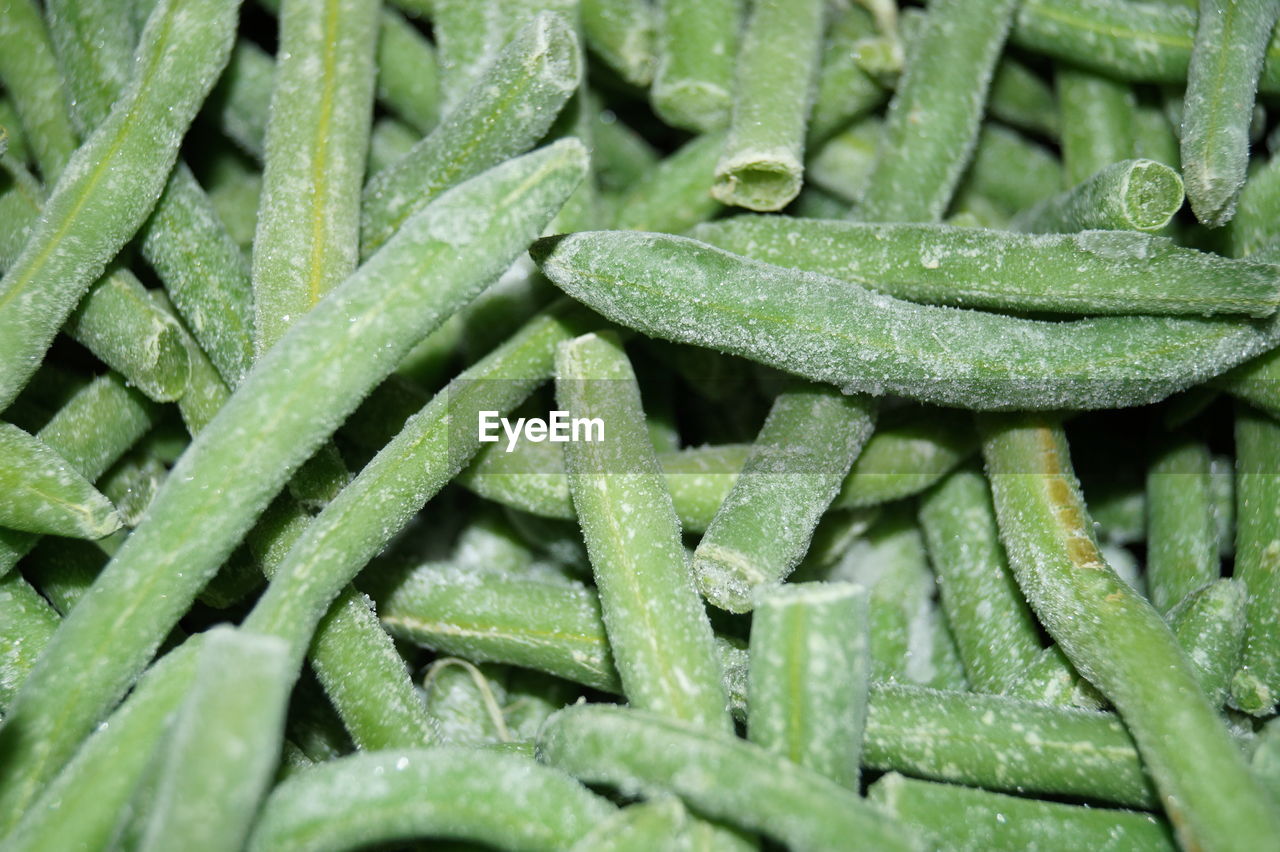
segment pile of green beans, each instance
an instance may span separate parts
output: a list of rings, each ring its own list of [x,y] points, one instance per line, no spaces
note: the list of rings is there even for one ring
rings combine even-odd
[[[1279,0],[0,0],[0,851],[335,852],[360,849],[645,850],[1268,850],[1280,843],[1280,103]]]

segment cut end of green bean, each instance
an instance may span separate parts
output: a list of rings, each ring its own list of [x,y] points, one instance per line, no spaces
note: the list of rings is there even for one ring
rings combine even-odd
[[[1161,163],[1150,160],[1139,160],[1129,173],[1123,194],[1125,212],[1134,229],[1145,231],[1158,231],[1166,226],[1182,205],[1184,197],[1184,189],[1182,180],[1175,170]]]
[[[651,92],[654,107],[659,116],[672,125],[703,133],[721,129],[728,125],[732,109],[732,93],[728,88],[708,82],[686,80],[677,82],[655,82]]]
[[[727,161],[722,160],[717,168],[715,181],[711,191],[714,197],[725,204],[763,212],[780,210],[793,200],[800,191],[803,173],[802,165],[785,151],[779,156],[770,156],[748,151]]]

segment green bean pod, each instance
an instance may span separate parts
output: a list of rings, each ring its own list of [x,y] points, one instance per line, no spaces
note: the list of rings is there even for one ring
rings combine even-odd
[[[830,138],[810,160],[806,167],[806,177],[810,184],[849,204],[860,202],[876,162],[876,153],[882,134],[882,123],[873,115],[857,122]],[[843,218],[844,210],[837,215],[829,218]]]
[[[1280,801],[1280,724],[1276,724],[1273,718],[1264,728],[1259,738],[1259,742],[1251,760],[1251,768],[1277,801]]]
[[[1016,132],[994,124],[987,124],[980,131],[976,148],[963,181],[957,191],[953,207],[961,208],[974,197],[987,200],[1007,216],[1014,214],[1050,198],[1061,190],[1063,179],[1062,164],[1048,149]]]
[[[624,807],[615,815],[602,822],[582,839],[570,852],[645,852],[662,847],[683,849],[691,847],[689,831],[693,824],[679,798],[664,796]]]
[[[121,15],[115,5],[94,0],[51,0],[45,5],[51,38],[69,97],[71,118],[82,137],[89,135],[109,112],[113,103],[129,82],[132,54],[137,35],[127,15]]]
[[[568,849],[599,822],[616,812],[615,806],[558,771],[538,765],[523,757],[456,747],[439,747],[428,750],[391,750],[346,757],[302,771],[278,786],[267,799],[247,847],[254,852],[323,852],[420,838],[449,837],[497,846],[551,852]]]
[[[720,129],[729,123],[732,105],[734,60],[738,53],[740,23],[744,5],[742,0],[661,0],[658,5],[655,76],[650,89],[650,99],[656,113],[669,124],[698,132]]]
[[[1181,247],[1162,237],[1127,232],[1093,231],[1076,234],[1016,234],[945,225],[869,224],[823,220],[797,220],[785,217],[743,216],[701,226],[691,233],[694,238],[765,263],[817,273],[901,299],[924,303],[1012,311],[1048,311],[1085,314],[1244,314],[1269,317],[1280,303],[1280,268],[1267,264],[1234,260]]]
[[[1251,172],[1240,194],[1235,216],[1225,227],[1226,245],[1229,254],[1238,257],[1250,255],[1275,242],[1280,233],[1277,229],[1275,212],[1280,209],[1280,157],[1273,156],[1267,162]]]
[[[711,194],[715,169],[725,138],[722,133],[708,133],[695,138],[667,157],[633,183],[619,200],[615,228],[626,230],[643,230],[681,233],[713,216],[723,206]]]
[[[42,19],[39,6],[32,0],[6,0],[0,10],[0,77],[21,121],[24,134],[29,141],[34,158],[45,181],[53,184],[70,160],[75,149],[75,131],[69,119],[69,106],[49,34]]]
[[[1207,849],[1255,848],[1280,833],[1280,811],[1250,776],[1238,749],[1202,692],[1194,671],[1170,630],[1152,607],[1110,569],[1101,556],[1070,464],[1064,433],[1051,420],[1036,416],[1008,416],[983,419],[984,451],[1004,543],[1016,578],[1044,625],[1074,664],[1115,706],[1131,732],[1161,794],[1161,802],[1183,843]]]
[[[95,584],[95,591],[67,619],[22,692],[0,737],[10,750],[10,769],[0,786],[0,824],[8,825],[132,681],[168,631],[278,489],[373,386],[387,375],[409,347],[492,281],[545,225],[584,172],[585,151],[575,142],[564,142],[512,161],[447,193],[408,221],[396,238],[290,329],[285,338],[264,357],[181,458],[144,520]],[[482,221],[459,217],[479,207],[502,211]],[[108,641],[116,650],[110,660],[100,660],[96,650]],[[94,658],[93,666],[73,661]]]
[[[392,9],[384,8],[380,14],[377,50],[377,93],[379,100],[386,104],[419,134],[429,133],[440,120],[441,98],[438,64],[433,45],[420,34],[412,24]]]
[[[1030,848],[1046,849],[1141,850],[1172,852],[1177,848],[1167,824],[1150,814],[1034,800],[958,786],[921,781],[890,772],[876,781],[868,790],[868,799],[931,842],[933,849],[960,852],[1017,852]]]
[[[863,587],[844,583],[804,583],[787,585],[758,595],[752,622],[750,654],[748,739],[853,790],[858,790],[859,764],[867,706],[869,667],[867,592]]]
[[[890,105],[878,164],[858,210],[859,217],[869,221],[931,221],[941,218],[974,148],[990,81],[1017,4],[1008,0],[983,0],[979,3],[950,0],[931,4],[921,31],[913,42],[907,66]]]
[[[1136,106],[1134,94],[1126,84],[1079,68],[1061,67],[1056,74],[1057,95],[1063,117],[1062,147],[1065,185],[1069,187],[1082,183],[1103,169],[1133,156],[1134,140],[1133,122]]]
[[[1043,704],[1095,709],[1105,706],[1106,702],[1073,666],[1059,646],[1052,645],[1042,649],[1036,657],[1022,669],[1014,674],[1012,680],[1002,692],[1009,697]]]
[[[401,161],[372,177],[364,188],[361,228],[361,252],[366,257],[389,239],[407,218],[449,187],[530,148],[546,133],[557,113],[576,90],[581,73],[579,51],[573,31],[560,15],[542,12],[515,36],[463,101]]]
[[[624,352],[615,339],[589,334],[561,344],[556,355],[557,402],[573,418],[596,418],[603,423],[600,440],[564,443],[565,463],[571,492],[592,565],[611,648],[626,696],[633,705],[674,717],[706,731],[729,731],[731,727],[712,632],[694,583],[680,537],[679,523],[643,424],[644,418],[634,374]]]
[[[581,0],[580,7],[583,34],[588,48],[629,83],[638,86],[646,86],[652,81],[655,59],[654,43],[656,16],[653,6],[644,0]]]
[[[1204,0],[1198,7],[1196,36],[1188,69],[1181,132],[1181,157],[1188,199],[1197,218],[1208,227],[1220,227],[1234,216],[1236,203],[1245,179],[1249,156],[1249,129],[1253,116],[1254,98],[1264,59],[1280,12],[1280,3],[1275,0]]]
[[[0,375],[0,407],[8,404],[30,376],[58,328],[105,264],[137,230],[158,198],[175,159],[181,137],[227,59],[237,6],[228,0],[175,0],[159,4],[140,42],[136,75],[109,115],[73,157],[52,192],[27,245],[0,282],[0,352],[6,369]]]
[[[60,622],[59,614],[41,594],[18,572],[11,572],[0,578],[0,713],[7,713],[13,699]]]
[[[1225,704],[1232,678],[1240,667],[1246,624],[1247,591],[1240,580],[1221,578],[1187,595],[1166,617],[1172,631],[1193,665],[1203,690],[1213,706],[1219,708]]]
[[[1274,344],[1280,325],[1204,319],[1138,316],[1099,317],[1070,322],[1041,321],[901,302],[831,278],[742,258],[686,238],[627,232],[583,232],[541,241],[532,249],[544,273],[566,292],[615,321],[651,335],[743,356],[814,380],[832,382],[848,393],[894,393],[923,401],[979,409],[1113,408],[1153,402],[1223,371]],[[1088,232],[1081,240],[1103,252],[1150,237],[1119,232]],[[690,291],[710,294],[690,299]]]
[[[209,632],[198,655],[193,682],[174,720],[152,785],[155,791],[141,820],[139,850],[167,849],[177,836],[192,850],[237,850],[242,847],[270,781],[283,736],[284,712],[289,690],[288,656],[283,642],[221,626]]]
[[[736,613],[750,610],[755,591],[781,583],[805,554],[815,529],[874,427],[874,402],[862,396],[845,397],[828,388],[806,386],[779,394],[732,490],[728,493],[695,550],[692,569],[702,595],[713,605]]]
[[[1053,139],[1059,138],[1063,124],[1054,91],[1033,71],[1007,54],[1002,56],[996,68],[989,92],[988,111],[992,116],[1009,125]]]
[[[1234,577],[1243,583],[1248,593],[1245,642],[1241,669],[1234,677],[1232,685],[1233,704],[1251,714],[1264,715],[1273,712],[1280,699],[1280,518],[1276,515],[1280,500],[1280,426],[1271,417],[1241,405],[1236,414],[1236,549]]]
[[[206,109],[214,115],[218,126],[241,150],[258,160],[262,160],[275,68],[273,58],[253,42],[246,39],[239,39],[234,45],[225,71],[209,98]]]
[[[860,6],[852,5],[847,8],[829,13],[835,16],[827,30],[808,126],[808,142],[814,144],[824,142],[840,129],[879,106],[888,97],[885,89],[858,64],[858,43],[874,34],[874,25],[870,14]]]
[[[1147,550],[1146,581],[1148,598],[1159,612],[1166,614],[1189,595],[1220,576],[1217,529],[1215,525],[1210,480],[1210,461],[1207,445],[1185,438],[1161,449],[1148,470],[1146,480],[1147,528]]]
[[[799,192],[802,182],[806,125],[820,53],[824,12],[822,0],[759,0],[751,7],[736,64],[732,115],[724,150],[717,164],[712,193],[721,202],[760,211],[782,210]]]
[[[914,838],[847,789],[813,771],[727,734],[714,735],[694,726],[643,711],[600,705],[569,706],[550,717],[538,736],[537,749],[539,759],[590,783],[606,783],[629,791],[672,792],[700,812],[747,829],[760,831],[797,850],[844,850],[853,837],[872,848],[890,850],[922,848]]]
[[[108,535],[120,526],[119,517],[110,501],[50,446],[12,424],[0,423],[0,505],[0,525],[24,532],[94,539]]]
[[[1092,229],[1156,232],[1164,228],[1183,204],[1183,183],[1177,172],[1168,166],[1148,159],[1127,159],[1109,165],[1074,187],[1043,201],[1015,217],[1011,224],[1014,229],[1034,233],[1066,233]]]
[[[930,561],[937,578],[941,607],[954,634],[967,678],[977,691],[1003,693],[1017,678],[1019,673],[1036,659],[1041,649],[1038,627],[1011,573],[1000,540],[988,485],[979,472],[968,468],[951,473],[921,499],[919,521],[928,546]]]

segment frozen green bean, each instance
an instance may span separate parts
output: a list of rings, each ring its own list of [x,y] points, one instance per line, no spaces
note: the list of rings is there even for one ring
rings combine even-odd
[[[1242,664],[1232,683],[1232,704],[1252,714],[1263,715],[1273,712],[1280,698],[1280,524],[1280,427],[1273,418],[1246,406],[1238,406],[1236,418],[1236,549],[1234,575],[1248,591],[1246,630]]]
[[[112,104],[128,83],[131,72],[131,60],[137,35],[127,15],[120,14],[113,4],[82,0],[51,0],[45,4],[51,39],[68,93],[72,121],[82,137],[89,135],[109,112]]]
[[[596,418],[603,422],[601,440],[564,443],[569,486],[592,564],[610,644],[626,697],[632,705],[665,714],[708,732],[732,730],[710,625],[697,593],[680,537],[679,523],[647,435],[633,371],[617,339],[589,334],[561,344],[556,354],[556,402],[575,418]]]
[[[109,558],[99,543],[58,537],[43,538],[22,562],[22,573],[54,607],[61,616],[65,617],[81,599]]]
[[[867,591],[862,587],[845,583],[800,583],[758,593],[751,627],[748,739],[853,790],[858,790],[859,761],[866,713],[869,668]]]
[[[683,849],[691,846],[690,828],[693,824],[679,799],[671,796],[662,796],[627,806],[611,817],[600,823],[579,841],[570,852],[647,852],[665,845],[675,844],[675,848]]]
[[[0,524],[10,529],[34,533],[94,539],[108,535],[120,526],[119,517],[110,501],[49,445],[12,424],[0,422],[0,508]]]
[[[1051,87],[1033,71],[1012,57],[1005,54],[998,63],[990,86],[988,110],[992,116],[1009,125],[1053,139],[1058,137],[1062,126],[1055,94]]]
[[[808,126],[808,141],[812,144],[823,142],[845,126],[879,106],[888,97],[885,89],[859,65],[857,60],[860,43],[874,33],[873,20],[866,10],[857,5],[850,5],[847,9],[829,11],[833,18],[827,31]]]
[[[693,240],[673,236],[624,232],[584,232],[540,241],[532,250],[545,274],[566,292],[613,320],[652,335],[747,357],[810,379],[831,382],[847,392],[894,393],[924,401],[979,409],[1120,407],[1156,401],[1221,372],[1272,345],[1280,325],[1206,319],[1141,316],[1100,317],[1068,322],[1042,321],[906,303],[822,275],[781,268],[729,254]],[[1120,232],[1090,232],[1081,239],[1097,248],[1158,238]],[[714,298],[688,299],[691,281],[714,292]],[[791,227],[811,224],[799,219]]]
[[[1146,586],[1148,598],[1159,612],[1166,614],[1190,594],[1220,576],[1217,529],[1214,522],[1210,478],[1210,460],[1207,446],[1201,442],[1182,438],[1159,449],[1148,470],[1146,480],[1147,530]]]
[[[744,7],[742,0],[659,0],[657,7],[656,63],[650,93],[650,100],[657,114],[669,124],[697,132],[706,132],[724,127],[729,123],[732,105],[734,63],[739,51],[739,29]]]
[[[730,493],[725,497],[693,554],[692,571],[702,594],[711,604],[733,612],[749,611],[756,591],[780,584],[804,556],[819,520],[835,497],[874,426],[875,402],[863,396],[844,396],[827,387],[804,385],[778,395]]]
[[[393,165],[409,154],[422,137],[406,124],[390,117],[383,117],[375,121],[371,132],[367,171],[371,174],[375,174]]]
[[[1183,843],[1207,849],[1254,848],[1280,832],[1280,811],[1249,774],[1238,749],[1201,690],[1194,671],[1170,630],[1152,607],[1109,568],[1099,552],[1070,462],[1065,436],[1053,420],[1037,415],[990,416],[981,420],[986,460],[1001,530],[1014,574],[1044,625],[1072,661],[1116,707],[1128,727],[1161,794],[1161,802]]]
[[[1237,257],[1249,255],[1273,243],[1280,234],[1277,229],[1275,212],[1280,208],[1280,157],[1273,156],[1265,163],[1252,171],[1240,194],[1235,216],[1225,227],[1226,241],[1230,254]]]
[[[637,86],[647,86],[652,80],[655,60],[654,47],[656,12],[649,0],[580,0],[580,10],[583,34],[588,48],[626,81]]]
[[[180,460],[146,517],[95,585],[95,591],[67,619],[22,692],[0,736],[10,751],[10,769],[0,787],[0,821],[7,826],[131,682],[163,637],[273,495],[369,389],[388,374],[410,346],[493,280],[545,224],[584,172],[585,151],[575,142],[564,142],[512,161],[450,191],[413,217],[383,250],[303,318],[259,363]],[[69,662],[94,653],[105,642],[111,642],[116,654],[89,667]],[[458,218],[477,208],[502,211],[483,220]],[[200,536],[189,535],[192,523],[201,526]]]
[[[615,226],[619,229],[659,231],[681,233],[713,216],[723,207],[710,193],[716,164],[725,139],[723,133],[709,133],[694,138],[635,181],[619,200]]]
[[[156,788],[141,819],[139,850],[163,850],[180,836],[184,846],[195,850],[237,850],[242,847],[269,784],[283,736],[285,702],[289,694],[288,655],[282,641],[220,626],[209,632],[198,654],[193,682],[173,721],[151,784]]]
[[[218,126],[242,150],[260,161],[262,157],[275,71],[273,58],[254,43],[246,39],[239,39],[233,47],[226,70],[210,96],[206,108],[216,115]]]
[[[739,739],[643,711],[602,705],[569,706],[552,716],[539,734],[537,748],[540,759],[590,783],[605,783],[628,790],[673,792],[698,812],[766,834],[796,850],[846,850],[852,837],[872,848],[890,850],[923,848],[916,839],[847,789],[813,771]]]
[[[876,152],[881,136],[881,122],[876,117],[868,117],[843,130],[828,140],[806,165],[806,177],[809,183],[850,204],[860,201],[875,164]],[[838,216],[809,218],[843,218],[843,210]]]
[[[1221,578],[1189,594],[1165,616],[1170,627],[1192,663],[1202,688],[1214,707],[1219,708],[1224,705],[1231,685],[1231,679],[1240,667],[1246,622],[1247,591],[1239,580]]]
[[[25,165],[31,160],[31,154],[29,144],[22,130],[21,120],[11,99],[0,94],[0,129],[3,129],[5,151],[0,154],[12,157],[17,163]]]
[[[0,578],[0,672],[0,713],[7,713],[13,699],[60,622],[59,615],[50,604],[20,573],[13,571]]]
[[[1056,74],[1057,95],[1063,119],[1062,145],[1064,186],[1070,187],[1082,183],[1098,172],[1113,164],[1132,157],[1134,145],[1134,116],[1136,105],[1134,94],[1126,84],[1078,68],[1060,67]]]
[[[615,806],[558,771],[516,755],[448,746],[424,750],[393,750],[349,756],[301,771],[278,786],[267,799],[247,847],[254,852],[335,852],[389,842],[438,837],[456,838],[498,847],[557,852],[569,848],[597,824],[616,812]]]
[[[877,780],[868,790],[868,799],[931,842],[933,849],[977,852],[1018,851],[1027,849],[1062,850],[1078,849],[1171,852],[1177,848],[1167,824],[1149,814],[1035,800],[963,787],[912,779],[892,772]]]
[[[1095,709],[1105,706],[1106,702],[1072,665],[1060,647],[1053,645],[1042,649],[1026,667],[1015,673],[1011,683],[1002,692],[1009,697],[1043,704]]]
[[[1149,159],[1130,159],[1120,161],[1104,168],[1076,186],[1043,201],[1015,217],[1010,225],[1015,229],[1035,233],[1071,232],[1096,229],[1156,232],[1166,227],[1182,205],[1184,196],[1182,180],[1173,168]]]
[[[895,421],[887,416],[880,424],[855,462],[840,492],[832,503],[834,509],[865,507],[911,496],[927,489],[974,452],[977,445],[976,436],[967,418],[951,412],[930,410],[925,416],[901,417]]]
[[[227,58],[235,21],[235,4],[226,0],[175,0],[158,5],[140,42],[135,77],[110,114],[74,156],[46,203],[45,211],[24,249],[0,282],[0,337],[5,370],[0,376],[0,406],[7,405],[30,376],[57,329],[105,264],[137,230],[162,190],[182,136]]]
[[[380,100],[391,107],[396,114],[411,125],[420,135],[430,132],[438,122],[441,104],[439,73],[434,48],[409,21],[393,10],[384,8],[380,14],[377,53],[377,93]]]
[[[98,484],[102,492],[114,505],[124,526],[133,527],[138,523],[166,477],[168,472],[164,462],[145,452],[133,452],[107,472]]]
[[[823,0],[758,0],[752,5],[736,60],[733,105],[728,135],[716,169],[712,194],[723,203],[759,211],[779,211],[798,195],[802,183],[806,127],[820,54],[824,13]]]
[[[996,309],[1057,311],[1090,314],[1184,314],[1239,313],[1269,317],[1280,303],[1280,269],[1270,264],[1248,264],[1181,247],[1162,237],[1134,233],[1095,231],[1073,234],[1020,235],[944,225],[887,225],[763,216],[744,216],[704,225],[692,232],[693,238],[766,263],[813,272],[902,299],[925,303]]]
[[[388,240],[406,219],[447,188],[528,149],[546,133],[556,115],[577,88],[581,73],[578,44],[573,32],[562,16],[552,13],[539,14],[511,40],[465,99],[401,161],[372,177],[364,188],[361,228],[361,251],[366,257]]]
[[[987,124],[981,130],[972,160],[956,195],[955,206],[960,208],[974,196],[987,200],[1007,215],[1011,215],[1053,196],[1062,189],[1063,174],[1060,162],[1049,150],[1014,131],[995,124]]]
[[[659,153],[647,140],[619,118],[612,110],[598,109],[592,128],[594,168],[597,180],[602,190],[624,192],[653,169],[659,161]]]
[[[1010,572],[998,532],[990,491],[985,479],[977,471],[967,468],[954,471],[921,498],[919,519],[939,589],[940,604],[954,635],[967,678],[977,691],[1003,693],[1040,653],[1041,644],[1037,625]]]
[[[1245,180],[1249,154],[1249,129],[1253,116],[1254,98],[1263,63],[1280,11],[1280,3],[1275,0],[1201,0],[1198,6],[1196,34],[1188,69],[1181,130],[1181,160],[1190,205],[1197,218],[1208,227],[1220,227],[1233,217],[1238,197]]]
[[[1011,0],[982,0],[978,3],[959,0],[943,0],[930,5],[921,31],[914,40],[905,70],[890,105],[877,164],[857,214],[867,221],[929,221],[941,218],[973,151],[990,81],[1017,4]]]
[[[76,147],[76,135],[69,118],[69,104],[48,32],[41,17],[39,6],[32,0],[5,0],[0,9],[0,78],[22,122],[22,130],[30,144],[34,160],[45,182],[52,184],[67,165]]]
[[[284,0],[280,17],[280,58],[277,63],[264,148],[263,186],[253,252],[254,351],[258,357],[273,346],[290,326],[353,271],[359,259],[360,197],[372,110],[378,5],[370,0],[326,0],[323,12],[304,0]]]

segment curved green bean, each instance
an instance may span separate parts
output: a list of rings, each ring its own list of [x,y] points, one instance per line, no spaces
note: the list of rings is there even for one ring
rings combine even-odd
[[[628,790],[673,792],[699,812],[768,835],[796,850],[846,850],[852,837],[871,848],[889,850],[922,848],[915,838],[860,799],[858,795],[813,771],[728,734],[712,734],[698,727],[639,710],[600,705],[578,705],[561,710],[548,719],[537,739],[538,758],[590,783],[605,783]]]
[[[1183,843],[1211,850],[1264,846],[1280,832],[1280,811],[1250,775],[1238,749],[1201,690],[1192,666],[1156,610],[1108,567],[1099,552],[1070,462],[1065,436],[1053,421],[1039,415],[989,416],[981,421],[986,459],[1002,535],[1015,576],[1045,626],[1077,668],[1111,700],[1126,723],[1161,794],[1161,802]]]
[[[872,224],[766,216],[742,216],[700,226],[690,235],[703,242],[767,263],[820,274],[901,299],[924,303],[1014,311],[1048,311],[1085,314],[1244,314],[1268,317],[1280,306],[1280,266],[1230,259],[1181,247],[1162,237],[1127,232],[1093,231],[1076,234],[1016,234],[944,225]]]
[[[585,232],[539,241],[532,250],[545,274],[565,291],[611,319],[651,335],[740,355],[814,380],[831,382],[847,392],[894,393],[923,401],[979,409],[1122,407],[1156,401],[1223,371],[1274,344],[1280,324],[1143,316],[1100,317],[1070,322],[1051,322],[905,303],[825,276],[777,267],[740,257],[682,237],[624,232]],[[1118,232],[1088,232],[1084,241],[1106,252],[1120,244],[1155,238]]]
[[[510,162],[451,190],[413,217],[389,244],[304,317],[259,363],[179,461],[144,520],[102,574],[92,594],[67,619],[24,688],[0,736],[9,753],[9,770],[0,783],[0,824],[8,825],[138,674],[164,636],[270,499],[369,389],[388,374],[409,347],[492,281],[545,225],[585,171],[585,150],[568,140]],[[95,651],[108,641],[116,652],[103,661]],[[466,214],[477,209],[501,211],[482,220]],[[73,662],[93,656],[95,665]]]
[[[734,63],[738,52],[740,24],[744,6],[742,0],[658,0],[656,62],[650,93],[650,100],[657,114],[669,124],[698,132],[704,132],[721,128],[728,124],[732,108]]]
[[[1202,0],[1198,6],[1196,37],[1188,68],[1181,132],[1181,160],[1190,204],[1198,219],[1208,227],[1220,227],[1233,217],[1238,197],[1244,183],[1249,156],[1249,132],[1258,80],[1277,19],[1280,15],[1280,3],[1275,0]]]
[[[0,374],[0,407],[8,404],[28,379],[58,328],[105,264],[137,230],[159,196],[175,158],[183,134],[226,61],[235,21],[235,3],[225,0],[174,0],[158,5],[140,43],[136,75],[107,118],[72,158],[53,191],[27,244],[0,284],[0,358],[6,366]]]
[[[710,627],[681,542],[679,524],[644,425],[644,416],[632,367],[616,338],[589,334],[561,344],[556,355],[556,401],[574,418],[597,418],[603,422],[601,440],[564,443],[565,465],[576,511],[590,557],[611,648],[625,694],[632,705],[668,715],[708,731],[731,731],[731,722]]]
[[[598,824],[596,828],[582,838],[570,852],[649,852],[664,845],[676,844],[676,848],[686,848],[692,844],[688,833],[693,825],[685,808],[677,797],[664,796],[624,807],[615,815]]]
[[[93,539],[104,537],[120,527],[119,517],[110,501],[53,449],[37,438],[11,424],[0,421],[0,524],[11,529],[33,533]]]
[[[279,785],[268,798],[247,847],[251,852],[335,852],[382,843],[430,837],[451,837],[495,846],[552,852],[568,849],[597,824],[616,812],[616,807],[563,774],[517,755],[446,746],[425,750],[384,751],[354,755],[302,770]]]
[[[1168,166],[1148,159],[1129,159],[1114,163],[1068,190],[1044,201],[1016,216],[1010,224],[1014,229],[1034,233],[1070,232],[1095,229],[1157,232],[1164,228],[1181,207],[1184,199],[1183,184],[1177,172]]]
[[[868,790],[868,800],[928,839],[936,850],[983,852],[1019,852],[1026,849],[1076,849],[1172,852],[1177,848],[1167,824],[1149,814],[1035,800],[968,788],[911,779],[892,772],[877,780]]]
[[[1246,626],[1247,589],[1238,579],[1220,578],[1188,595],[1165,616],[1175,636],[1191,661],[1203,690],[1215,709],[1224,706],[1233,678],[1240,666]]]

